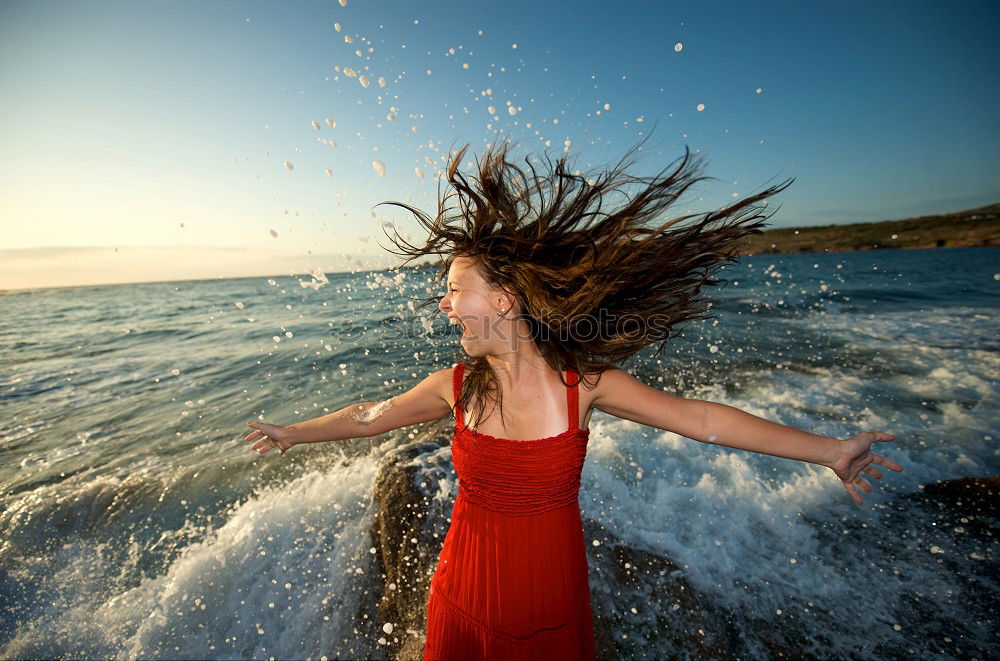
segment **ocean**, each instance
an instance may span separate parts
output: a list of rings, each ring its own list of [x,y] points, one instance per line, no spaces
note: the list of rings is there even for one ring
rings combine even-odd
[[[0,657],[257,658],[388,658],[402,631],[382,621],[373,605],[385,590],[370,533],[377,471],[401,444],[450,440],[449,420],[402,429],[377,437],[316,444],[258,457],[243,440],[248,419],[288,424],[363,401],[383,401],[463,358],[456,330],[413,304],[440,291],[429,268],[394,271],[229,279],[6,292],[0,299],[0,396],[4,416],[0,452]],[[607,539],[588,539],[592,598],[622,659],[694,656],[691,638],[710,637],[726,657],[983,658],[1000,656],[996,510],[971,498],[944,501],[923,489],[939,480],[1000,475],[1000,247],[749,256],[725,272],[727,286],[711,289],[716,319],[691,324],[661,352],[650,346],[625,366],[641,380],[678,396],[722,402],[780,423],[843,439],[865,429],[889,432],[897,441],[874,448],[905,467],[903,474],[888,471],[857,507],[830,470],[789,460],[705,444],[594,411],[580,497],[582,513]],[[692,630],[686,604],[655,590],[657,575],[626,580],[609,568],[609,539],[645,557],[669,558],[694,594],[705,623]],[[435,489],[448,498],[455,494],[455,475],[445,471]]]

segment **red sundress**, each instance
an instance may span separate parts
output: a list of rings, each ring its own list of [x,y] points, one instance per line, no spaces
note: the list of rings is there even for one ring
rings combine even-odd
[[[578,498],[581,472],[590,431],[578,429],[578,376],[574,370],[567,371],[568,430],[556,436],[533,440],[501,439],[465,427],[463,411],[457,406],[452,458],[459,480],[459,489],[436,571],[431,580],[427,606],[427,636],[423,657],[425,661],[444,659],[594,659],[595,648],[587,563]],[[459,363],[452,372],[455,402],[460,400],[464,363]]]

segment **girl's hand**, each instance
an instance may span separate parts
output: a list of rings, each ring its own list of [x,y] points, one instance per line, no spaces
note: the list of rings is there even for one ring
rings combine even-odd
[[[866,473],[877,479],[882,479],[882,473],[870,464],[877,464],[897,472],[903,472],[902,466],[869,450],[874,441],[891,442],[896,438],[892,435],[881,432],[862,432],[850,439],[841,441],[837,459],[829,466],[842,481],[845,488],[857,504],[862,504],[862,499],[855,486],[859,487],[867,493],[873,491],[871,486],[860,473]]]
[[[246,424],[256,430],[245,437],[247,442],[256,441],[250,449],[262,455],[272,449],[278,449],[282,455],[295,444],[292,434],[287,427],[260,422],[250,422]]]

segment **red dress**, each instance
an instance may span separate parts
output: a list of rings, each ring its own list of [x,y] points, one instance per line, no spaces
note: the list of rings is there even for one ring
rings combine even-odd
[[[459,480],[459,488],[437,568],[431,580],[427,608],[427,634],[423,660],[454,659],[594,659],[595,652],[587,563],[578,498],[581,472],[590,431],[578,429],[578,377],[572,369],[567,374],[568,429],[557,436],[533,440],[501,439],[465,427],[463,411],[457,406],[452,458]],[[455,402],[460,401],[464,364],[458,364],[452,373]]]

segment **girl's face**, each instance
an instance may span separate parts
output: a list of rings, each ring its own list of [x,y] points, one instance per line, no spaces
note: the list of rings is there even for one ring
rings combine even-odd
[[[470,356],[497,355],[509,349],[509,335],[511,323],[507,315],[511,297],[489,286],[476,269],[472,259],[464,257],[455,257],[449,269],[447,287],[447,292],[440,302],[438,307],[448,316],[450,324],[459,324],[463,331],[460,343]],[[498,310],[504,314],[498,315]]]

